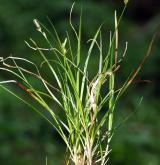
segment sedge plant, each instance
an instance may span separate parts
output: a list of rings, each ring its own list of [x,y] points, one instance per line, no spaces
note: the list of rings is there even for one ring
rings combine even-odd
[[[119,68],[127,50],[127,41],[124,51],[120,56],[118,53],[118,28],[123,14],[127,6],[128,1],[124,1],[125,6],[119,18],[117,18],[116,11],[114,17],[115,27],[112,34],[110,33],[108,52],[103,51],[103,45],[101,33],[102,24],[96,32],[93,38],[88,41],[90,46],[84,63],[82,63],[82,40],[81,36],[82,30],[82,14],[80,17],[78,32],[72,23],[72,15],[73,5],[71,9],[69,22],[76,39],[76,51],[73,50],[72,42],[68,33],[67,32],[64,41],[61,40],[53,24],[50,22],[54,32],[53,34],[41,23],[36,19],[33,20],[37,30],[43,37],[49,47],[40,47],[35,40],[25,41],[28,47],[40,55],[41,60],[41,64],[39,65],[32,61],[21,57],[16,57],[10,56],[6,58],[0,57],[1,66],[0,70],[11,73],[15,78],[11,80],[0,81],[0,86],[5,90],[15,96],[26,104],[43,117],[59,134],[65,143],[66,144],[67,164],[84,165],[88,165],[99,164],[103,165],[107,164],[109,158],[109,154],[111,150],[110,143],[116,129],[113,127],[114,111],[115,108],[119,99],[133,81],[150,53],[153,42],[156,34],[154,34],[146,54],[136,69],[130,75],[121,87],[117,88],[115,85],[116,72]],[[15,84],[25,91],[28,96],[32,98],[32,100],[40,105],[42,109],[37,108],[34,104],[30,103],[27,99],[22,97],[17,93],[9,89],[4,85],[9,83]],[[91,78],[88,68],[90,59],[95,48],[97,48],[99,58],[98,65],[98,69],[95,73],[94,78]],[[28,75],[34,77],[44,88],[37,89],[28,77]],[[51,74],[50,79],[47,79],[47,75],[42,74],[47,67]],[[50,103],[57,105],[57,109],[61,112],[57,114],[57,111]],[[102,95],[103,86],[107,90],[106,94]],[[32,69],[29,69],[21,64],[24,63]],[[53,79],[56,83],[53,84]]]

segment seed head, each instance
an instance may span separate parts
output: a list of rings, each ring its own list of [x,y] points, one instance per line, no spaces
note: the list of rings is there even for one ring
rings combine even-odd
[[[40,31],[41,33],[41,27],[39,21],[36,19],[34,19],[33,22],[35,25],[37,29],[37,31]]]
[[[125,5],[127,5],[128,1],[129,0],[124,0]]]

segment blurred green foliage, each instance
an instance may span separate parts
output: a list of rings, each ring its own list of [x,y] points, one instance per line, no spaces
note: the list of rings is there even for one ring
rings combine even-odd
[[[117,112],[115,120],[115,125],[119,124],[127,116],[135,110],[139,102],[141,96],[144,96],[144,100],[132,117],[118,129],[113,141],[110,162],[113,165],[160,165],[160,160],[159,156],[160,150],[160,133],[159,128],[160,124],[159,117],[160,116],[159,93],[160,89],[158,85],[160,77],[160,60],[158,42],[160,41],[158,37],[154,45],[152,53],[138,78],[141,79],[150,79],[154,82],[150,85],[142,84],[134,84],[133,88],[126,94],[117,108]],[[45,164],[45,158],[48,157],[48,165],[59,165],[64,164],[65,152],[65,147],[56,132],[42,119],[15,98],[9,94],[0,89],[0,165],[14,165]],[[50,27],[46,17],[48,16],[53,22],[62,38],[69,26],[68,20],[70,8],[73,2],[72,0],[60,0],[55,1],[47,0],[43,2],[36,0],[16,0],[12,1],[0,0],[0,56],[8,56],[11,52],[17,56],[24,56],[37,60],[38,56],[33,56],[33,52],[25,45],[23,41],[31,37],[37,40],[41,40],[38,33],[35,30],[32,21],[35,18],[40,19],[49,29]],[[141,25],[137,24],[126,16],[123,20],[120,27],[120,44],[121,50],[123,50],[125,41],[129,41],[128,53],[122,68],[117,73],[119,77],[118,85],[120,85],[137,64],[144,54],[147,48],[147,44],[151,38],[151,35],[157,25],[159,18],[159,14],[145,24]],[[119,13],[121,6],[117,6],[113,3],[109,3],[94,1],[76,1],[76,5],[73,14],[73,22],[78,24],[78,19],[82,3],[83,9],[83,26],[84,46],[88,39],[92,37],[95,31],[102,22],[106,22],[102,32],[104,38],[108,43],[109,35],[109,30],[113,27],[114,15],[114,11],[117,7]],[[3,80],[9,78],[5,73],[1,73],[0,78]],[[95,66],[96,60],[96,54],[95,57],[91,64]],[[85,45],[83,52],[85,57]],[[17,89],[11,86],[15,91]],[[123,5],[122,3],[117,5]]]

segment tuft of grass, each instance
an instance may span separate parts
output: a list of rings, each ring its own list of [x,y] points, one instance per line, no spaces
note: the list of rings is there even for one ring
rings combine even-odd
[[[38,52],[42,60],[41,64],[39,65],[29,60],[23,58],[10,56],[6,58],[0,57],[1,66],[0,69],[12,74],[16,79],[1,81],[0,83],[2,88],[10,93],[22,101],[39,114],[56,130],[65,142],[67,149],[67,164],[73,163],[76,165],[88,165],[99,164],[103,165],[107,164],[111,150],[110,143],[115,132],[115,128],[113,126],[114,110],[119,99],[133,81],[150,53],[152,45],[156,35],[157,31],[154,33],[146,54],[135,70],[127,79],[118,90],[116,86],[115,87],[116,74],[126,53],[128,44],[127,42],[122,56],[118,52],[118,30],[121,19],[129,1],[124,1],[125,5],[121,15],[118,19],[116,12],[114,17],[115,27],[113,34],[110,31],[109,46],[107,53],[103,51],[103,43],[101,33],[102,24],[98,29],[92,39],[88,40],[89,46],[88,52],[84,63],[82,63],[81,55],[82,45],[82,12],[80,16],[79,27],[78,32],[72,23],[72,12],[74,5],[74,3],[71,9],[69,21],[71,29],[72,29],[76,39],[76,50],[75,52],[68,31],[63,41],[59,36],[53,24],[49,21],[54,32],[53,34],[41,23],[36,18],[33,21],[37,30],[43,37],[48,46],[44,48],[40,47],[36,41],[30,38],[30,40],[25,42],[32,50]],[[44,111],[42,111],[26,99],[21,97],[18,93],[12,91],[4,85],[9,83],[15,84],[19,87],[38,104],[43,107]],[[88,70],[90,59],[94,50],[96,47],[99,53],[98,69],[95,73],[95,77],[90,80],[90,74]],[[52,78],[57,83],[53,85],[50,79],[47,80],[42,74],[47,67]],[[42,88],[38,89],[29,80],[28,76],[32,76],[41,84]],[[59,106],[60,112],[58,114],[56,109],[51,108],[50,102]],[[104,95],[106,96],[101,95],[104,85],[108,92]],[[33,69],[31,70],[27,69],[20,63],[27,63],[25,64]],[[46,158],[46,165],[47,163],[47,156]],[[55,42],[53,47],[53,41]]]

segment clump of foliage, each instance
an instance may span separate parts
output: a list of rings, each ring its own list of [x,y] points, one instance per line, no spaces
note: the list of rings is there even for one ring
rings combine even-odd
[[[67,164],[73,163],[76,165],[90,165],[98,163],[99,164],[104,165],[108,162],[110,150],[110,143],[116,129],[113,125],[114,109],[120,97],[126,90],[133,81],[150,53],[153,42],[156,34],[154,34],[146,54],[136,69],[128,78],[120,88],[115,87],[115,78],[116,72],[119,68],[122,60],[123,60],[127,50],[127,41],[124,51],[120,56],[118,53],[118,27],[127,5],[128,1],[125,1],[125,6],[119,19],[118,19],[115,11],[115,26],[113,34],[110,31],[109,45],[107,53],[103,49],[103,45],[101,31],[102,24],[99,28],[92,39],[88,40],[89,46],[88,52],[84,63],[82,63],[83,59],[81,59],[82,55],[82,15],[80,16],[79,29],[77,32],[71,20],[73,5],[70,14],[70,25],[75,35],[77,45],[76,52],[72,45],[72,42],[68,33],[67,33],[63,43],[52,23],[50,22],[54,31],[54,35],[42,24],[36,19],[34,19],[34,23],[38,32],[43,36],[48,46],[43,48],[39,46],[39,44],[32,39],[26,43],[30,48],[39,53],[42,58],[41,65],[37,65],[36,63],[24,58],[10,56],[6,58],[0,57],[0,61],[3,66],[0,70],[6,71],[14,75],[16,79],[1,81],[1,87],[18,98],[38,113],[50,123],[63,139],[67,147]],[[94,50],[94,48],[97,48],[99,56],[98,69],[95,74],[94,78],[90,78],[90,74],[88,69],[89,65],[89,61]],[[27,95],[33,99],[33,103],[19,96],[4,86],[7,83],[14,83],[26,92]],[[30,82],[28,75],[34,77],[41,85],[40,89],[37,89],[34,84]],[[46,68],[50,70],[51,75],[44,75]],[[44,111],[35,106],[34,102],[38,104],[43,107]],[[54,102],[60,110],[58,113],[55,108],[52,107]],[[107,91],[105,95],[102,95],[103,88]],[[56,85],[53,85],[53,80],[56,81]],[[23,66],[23,63],[27,64],[27,67]]]

